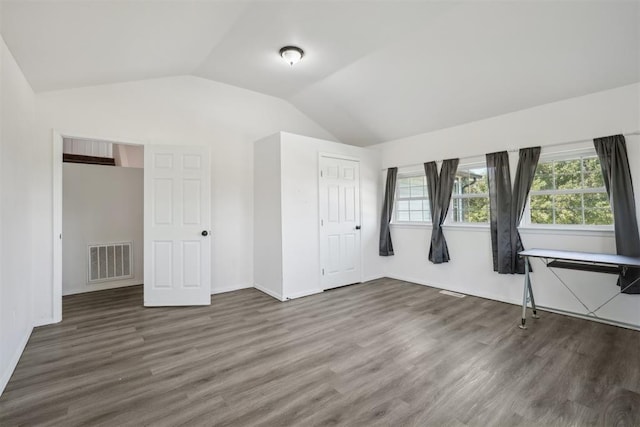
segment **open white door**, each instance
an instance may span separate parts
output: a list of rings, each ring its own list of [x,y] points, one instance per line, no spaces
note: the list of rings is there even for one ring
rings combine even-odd
[[[210,219],[210,160],[208,147],[158,146],[146,145],[144,154],[144,306],[210,305],[211,252]]]
[[[320,243],[322,275],[321,281],[323,289],[327,289],[350,284],[361,282],[360,216],[360,185],[359,162],[355,160],[320,156],[320,183],[319,194],[320,216]]]

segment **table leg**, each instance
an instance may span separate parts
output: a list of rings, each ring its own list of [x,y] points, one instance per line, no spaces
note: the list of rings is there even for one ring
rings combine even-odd
[[[533,315],[532,313],[532,318],[537,319],[539,319],[539,316],[537,315],[537,311],[534,298],[534,294],[533,294],[531,282],[529,274],[529,260],[527,259],[525,264],[526,276],[527,276],[526,280],[531,301],[532,309]]]
[[[523,297],[522,314],[521,323],[518,327],[522,329],[526,329],[526,317],[527,297],[529,290],[529,266],[528,257],[525,257],[525,274],[523,290]]]

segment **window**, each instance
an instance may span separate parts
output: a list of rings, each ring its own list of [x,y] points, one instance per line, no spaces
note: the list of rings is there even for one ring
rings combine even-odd
[[[487,172],[486,166],[482,165],[473,165],[471,166],[460,166],[457,171],[452,194],[451,219],[453,223],[489,223],[489,202]]]
[[[422,223],[431,221],[431,216],[426,185],[426,178],[424,174],[420,175],[406,175],[398,176],[397,181],[394,222],[399,222]]]
[[[598,225],[609,225],[614,223],[608,196],[605,189],[599,160],[593,151],[585,154],[545,161],[541,160],[538,165],[530,194],[529,204],[530,208],[530,224]]]

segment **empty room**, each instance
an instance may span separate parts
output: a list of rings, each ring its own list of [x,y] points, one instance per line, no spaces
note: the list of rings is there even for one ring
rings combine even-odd
[[[640,426],[640,1],[428,1],[0,0],[0,426],[534,426]]]

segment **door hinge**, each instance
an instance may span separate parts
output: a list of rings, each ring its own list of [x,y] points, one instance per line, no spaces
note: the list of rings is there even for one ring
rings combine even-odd
[[[326,269],[322,268],[322,273],[323,277],[325,274],[325,270]]]
[[[323,219],[321,219],[321,226],[325,225],[324,224]]]
[[[320,171],[320,177],[323,177],[323,171]]]

